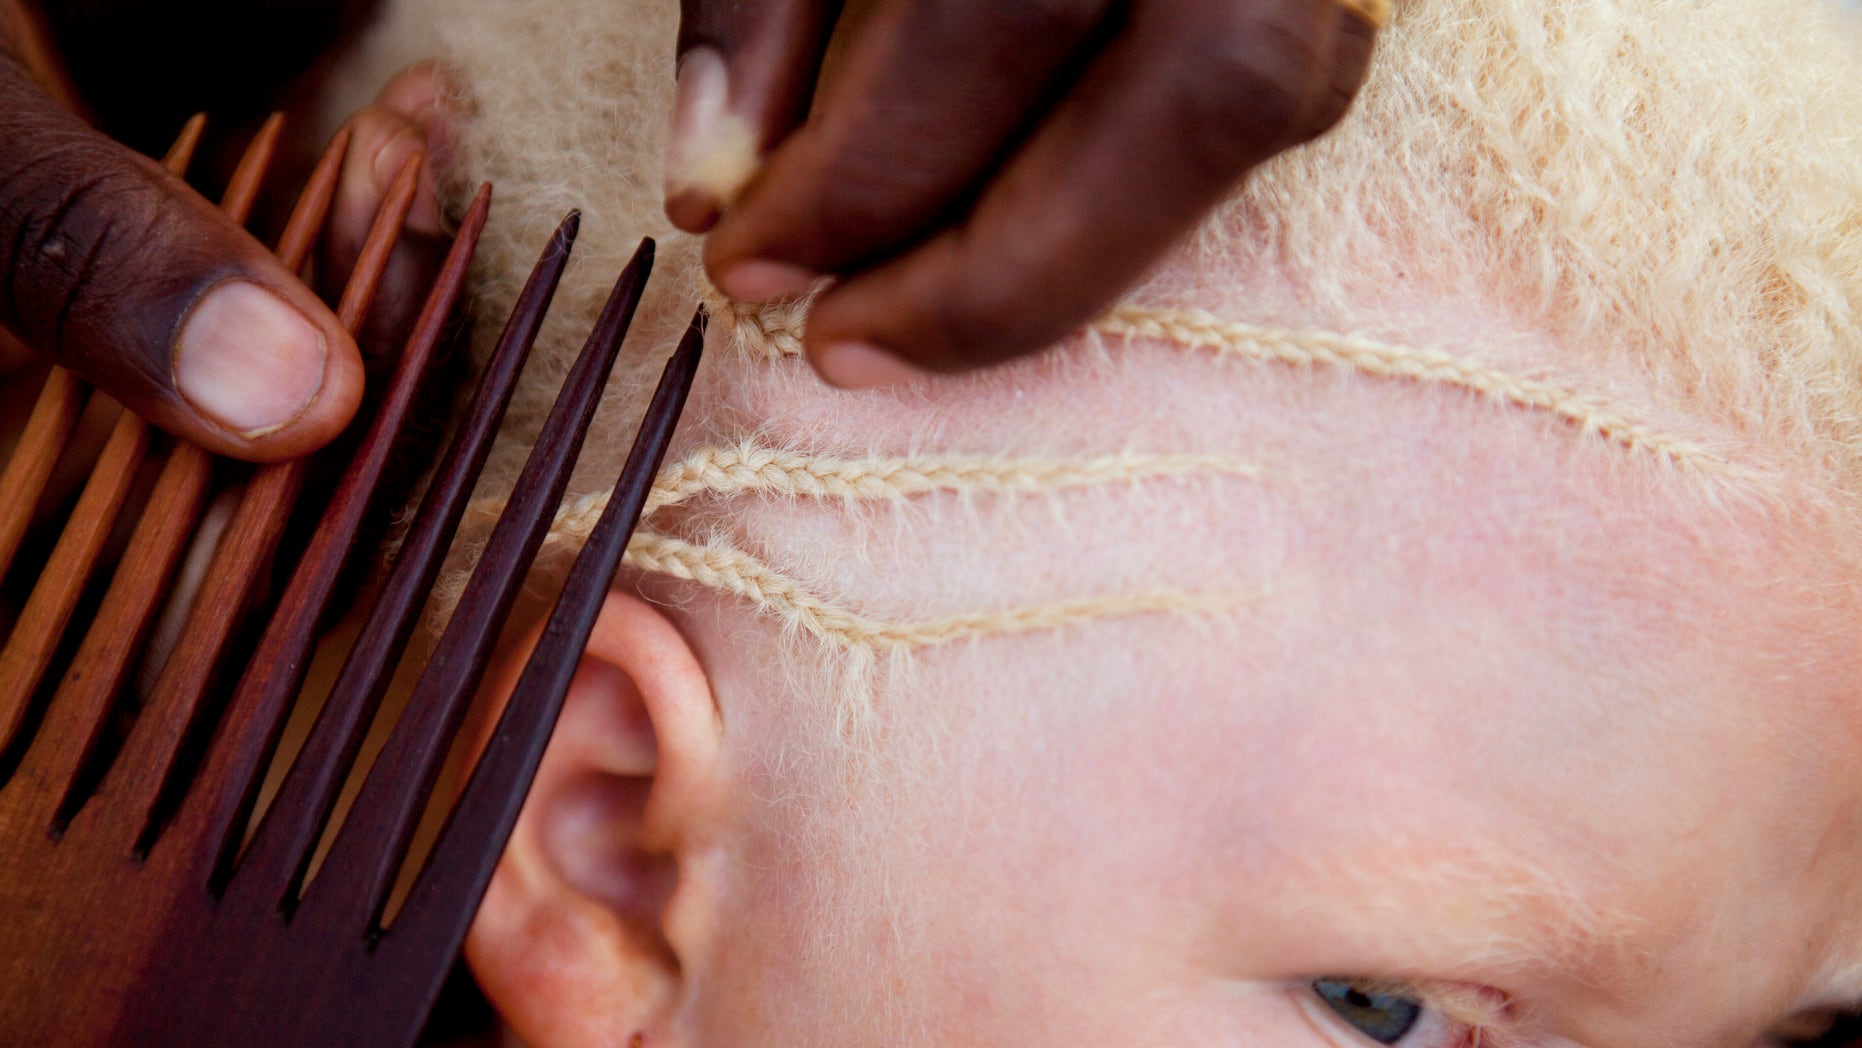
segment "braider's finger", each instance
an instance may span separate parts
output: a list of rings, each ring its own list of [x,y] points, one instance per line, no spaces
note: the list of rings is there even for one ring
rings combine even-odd
[[[48,354],[157,425],[222,454],[261,461],[303,454],[332,439],[352,415],[360,398],[363,372],[353,342],[326,307],[263,247],[180,180],[91,130],[49,101],[14,62],[0,54],[0,283],[0,322],[37,352]]]
[[[819,298],[808,321],[804,342],[819,373],[834,384],[859,388],[899,380],[918,368],[952,372],[1007,359],[1050,345],[1109,305],[1222,199],[1254,165],[1320,130],[1314,115],[1333,105],[1337,8],[1314,0],[1164,1],[1135,7],[1128,29],[1101,54],[1073,91],[990,185],[964,221],[885,264],[851,277]]]
[[[756,4],[733,0],[682,0],[677,89],[672,113],[665,172],[666,209],[674,224],[690,232],[706,232],[757,172],[764,155],[802,120],[807,113],[827,41],[843,0],[767,0]]]
[[[707,243],[706,262],[718,287],[736,299],[757,301],[799,294],[820,274],[840,273],[864,266],[931,233],[977,191],[1019,135],[1038,125],[1042,113],[1086,63],[1108,23],[1109,0],[889,0],[863,24],[810,120],[772,154],[764,171],[737,205],[726,214]]]
[[[439,271],[451,242],[443,227],[435,169],[445,161],[451,133],[455,92],[436,66],[421,65],[402,72],[384,87],[374,103],[354,115],[347,124],[351,135],[334,196],[328,226],[321,247],[320,286],[332,300],[346,287],[375,219],[394,182],[409,159],[422,158],[419,180],[403,229],[383,273],[374,304],[356,337],[371,374],[389,369],[411,331],[426,292]]]

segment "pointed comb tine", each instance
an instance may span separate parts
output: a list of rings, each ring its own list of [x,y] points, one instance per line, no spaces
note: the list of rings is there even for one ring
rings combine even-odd
[[[400,719],[370,770],[354,806],[337,835],[321,874],[306,898],[306,907],[321,894],[345,922],[378,918],[445,755],[489,659],[491,643],[503,623],[552,518],[650,274],[654,245],[647,239],[618,279],[601,315],[569,373],[465,591]],[[336,885],[322,894],[317,885]]]
[[[490,449],[517,381],[562,276],[579,229],[580,213],[571,211],[556,229],[521,291],[466,416],[427,490],[395,563],[321,712],[235,872],[228,890],[271,896],[273,901],[294,895],[304,868],[388,680],[414,626]],[[235,824],[222,827],[229,838],[240,832]],[[215,889],[222,887],[226,874],[223,870]]]
[[[372,273],[371,279],[350,279],[336,309],[339,321],[348,331],[357,331],[369,311],[390,257],[397,244],[417,190],[421,161],[418,153],[407,159],[386,193],[368,237],[358,255],[355,267],[355,274]]]
[[[255,204],[264,179],[276,154],[284,123],[283,113],[273,113],[268,117],[245,150],[227,186],[221,202],[221,210],[238,225],[245,226]]]
[[[90,390],[63,368],[53,366],[0,478],[0,490],[7,494],[0,502],[0,577],[6,573],[24,537],[41,494],[72,433]],[[0,749],[4,749],[6,732],[0,729]]]
[[[458,948],[511,832],[550,737],[570,683],[622,557],[641,516],[691,388],[703,348],[705,324],[701,310],[668,362],[607,505],[570,571],[567,582],[496,727],[397,918],[389,942],[409,942],[411,949],[452,951]]]
[[[202,772],[200,787],[193,793],[179,818],[188,824],[181,839],[199,842],[200,850],[190,861],[223,869],[245,823],[289,706],[304,678],[321,616],[376,490],[407,412],[458,304],[490,208],[491,188],[486,184],[468,209],[399,361],[385,397],[305,551],[229,705],[225,726]],[[138,845],[147,852],[154,844],[149,827]]]
[[[176,140],[165,154],[161,162],[165,170],[178,177],[185,174],[202,138],[207,121],[206,113],[196,113],[187,120]]]
[[[334,135],[299,195],[297,202],[281,236],[275,253],[286,269],[295,273],[301,269],[323,226],[333,199],[343,160],[351,140],[351,131],[345,127]]]

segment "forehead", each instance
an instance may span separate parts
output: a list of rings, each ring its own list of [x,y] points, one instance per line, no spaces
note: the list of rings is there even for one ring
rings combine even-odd
[[[1091,591],[1148,583],[1248,592],[1246,608],[1214,622],[1151,616],[925,652],[886,703],[898,712],[895,758],[916,763],[887,816],[932,841],[913,883],[975,909],[1000,899],[1007,924],[1053,900],[1094,896],[1101,916],[1163,905],[1194,913],[1200,951],[1237,953],[1221,936],[1243,928],[1279,978],[1342,970],[1539,981],[1574,994],[1602,984],[1654,1001],[1675,983],[1724,984],[1720,1008],[1783,1009],[1841,949],[1853,899],[1846,885],[1862,854],[1840,831],[1862,793],[1854,769],[1856,722],[1837,660],[1816,650],[1831,621],[1791,580],[1801,571],[1753,521],[1699,512],[1670,480],[1619,467],[1622,449],[1597,446],[1559,424],[1413,389],[1330,384],[1240,408],[1230,420],[1174,417],[1182,439],[1249,449],[1263,468],[1258,478],[1075,494],[1033,505],[912,509],[909,518],[824,516],[819,508],[762,507],[764,530],[806,549],[848,542],[869,551],[859,570],[885,587],[830,574],[814,581],[901,616],[928,602],[982,607],[1058,586]],[[1332,407],[1299,420],[1286,406],[1307,395]]]

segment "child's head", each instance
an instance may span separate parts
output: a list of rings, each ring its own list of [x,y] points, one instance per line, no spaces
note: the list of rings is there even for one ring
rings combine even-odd
[[[1862,999],[1862,575],[1862,58],[1855,25],[1819,0],[1413,0],[1401,6],[1358,106],[1334,136],[1273,163],[1121,309],[1038,362],[881,393],[834,392],[792,355],[794,311],[720,309],[686,423],[469,948],[497,1005],[537,1043],[820,1044],[1705,1045],[1745,1048],[1795,1015]],[[672,17],[662,6],[504,2],[434,6],[479,116],[456,142],[461,177],[500,183],[484,304],[501,310],[556,213],[583,204],[585,245],[542,369],[554,377],[633,236],[664,233],[654,196]],[[669,238],[633,374],[619,377],[578,490],[599,490],[619,466],[641,383],[699,291],[691,243]],[[556,378],[537,375],[517,415],[548,402]],[[574,506],[558,530],[569,548],[587,506]]]

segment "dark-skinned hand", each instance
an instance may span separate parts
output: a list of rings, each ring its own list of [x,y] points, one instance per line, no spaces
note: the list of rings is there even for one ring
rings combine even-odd
[[[887,384],[922,370],[959,371],[1027,354],[1059,339],[1107,307],[1225,197],[1256,164],[1331,127],[1347,109],[1364,75],[1375,32],[1369,16],[1332,0],[878,0],[836,47],[821,98],[811,98],[843,5],[834,0],[683,0],[678,98],[668,159],[668,213],[685,230],[709,233],[704,262],[714,282],[734,298],[761,302],[803,294],[822,277],[836,278],[813,306],[803,341],[815,368],[830,382],[851,388]]]
[[[264,461],[302,454],[334,438],[354,412],[362,393],[363,367],[354,342],[318,298],[202,196],[151,161],[110,139],[72,113],[100,63],[75,61],[76,89],[65,78],[41,14],[66,29],[120,30],[142,18],[186,38],[190,17],[210,16],[225,25],[277,5],[198,4],[185,16],[180,5],[91,2],[63,4],[41,13],[20,0],[0,0],[0,341],[10,334],[30,352],[50,356],[156,424],[218,453]],[[152,97],[160,93],[161,79],[120,66],[99,87]],[[141,33],[148,61],[189,69],[188,56]],[[220,53],[266,56],[264,39],[251,39]],[[296,3],[294,10],[334,11],[340,3]],[[240,83],[246,95],[260,94],[259,84]]]

